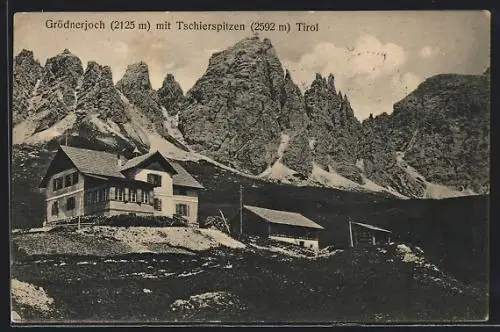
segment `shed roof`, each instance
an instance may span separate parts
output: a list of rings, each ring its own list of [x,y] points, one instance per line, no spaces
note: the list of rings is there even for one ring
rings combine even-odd
[[[352,224],[355,224],[360,226],[366,228],[373,230],[385,232],[392,233],[390,230],[388,230],[371,225],[357,222],[352,222]]]
[[[245,205],[244,208],[257,215],[267,220],[272,223],[290,225],[310,228],[321,229],[325,229],[320,225],[298,213],[292,212],[275,210],[253,206]]]

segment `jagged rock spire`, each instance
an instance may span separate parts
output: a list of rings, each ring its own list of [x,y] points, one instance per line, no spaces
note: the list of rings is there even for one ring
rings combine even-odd
[[[168,73],[164,79],[161,87],[158,91],[158,97],[159,105],[165,108],[169,115],[174,115],[178,113],[180,109],[183,102],[185,101],[184,94],[180,85],[175,79],[174,75]]]
[[[334,79],[334,75],[330,73],[327,80],[328,85],[329,89],[335,93],[336,93],[336,91]]]

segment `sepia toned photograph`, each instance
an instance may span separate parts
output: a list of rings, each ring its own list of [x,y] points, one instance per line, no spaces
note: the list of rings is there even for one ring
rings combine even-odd
[[[220,324],[282,324],[389,323],[410,324],[487,322],[489,315],[490,86],[490,12],[481,10],[447,11],[61,12],[17,12],[13,18],[13,47],[11,103],[11,244],[10,312],[12,324]]]

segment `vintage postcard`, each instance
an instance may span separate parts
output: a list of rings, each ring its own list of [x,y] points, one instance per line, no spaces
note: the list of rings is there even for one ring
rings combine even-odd
[[[169,324],[458,323],[488,320],[490,148],[490,17],[489,11],[147,12],[71,12],[15,13],[13,20],[12,134],[11,251],[11,319],[13,323],[160,323]]]

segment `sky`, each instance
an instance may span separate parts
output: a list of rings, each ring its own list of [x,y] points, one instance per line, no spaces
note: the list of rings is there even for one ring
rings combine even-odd
[[[326,77],[330,73],[334,74],[336,87],[348,96],[356,116],[361,120],[367,118],[370,114],[391,113],[393,104],[403,98],[428,77],[443,73],[480,74],[490,65],[490,12],[477,11],[420,11],[308,12],[142,12],[102,13],[16,13],[14,17],[13,50],[15,56],[23,49],[32,50],[36,59],[43,65],[47,59],[67,49],[80,58],[85,68],[88,60],[111,66],[115,83],[122,77],[128,65],[140,61],[148,63],[152,87],[158,89],[167,73],[172,73],[186,93],[206,70],[211,54],[229,47],[241,39],[254,35],[250,29],[252,22],[273,22],[277,28],[279,24],[290,24],[290,32],[277,31],[259,32],[260,37],[270,39],[284,67],[289,70],[295,83],[304,91],[319,73]],[[245,31],[195,31],[177,30],[177,21],[191,22],[245,24]],[[102,20],[106,26],[104,30],[59,29],[47,27],[46,20],[80,22],[93,22]],[[135,21],[135,29],[111,31],[110,21]],[[318,25],[318,31],[297,31],[296,24],[301,22]],[[171,22],[171,30],[155,29],[156,23]],[[137,29],[139,23],[150,22],[150,31]]]

